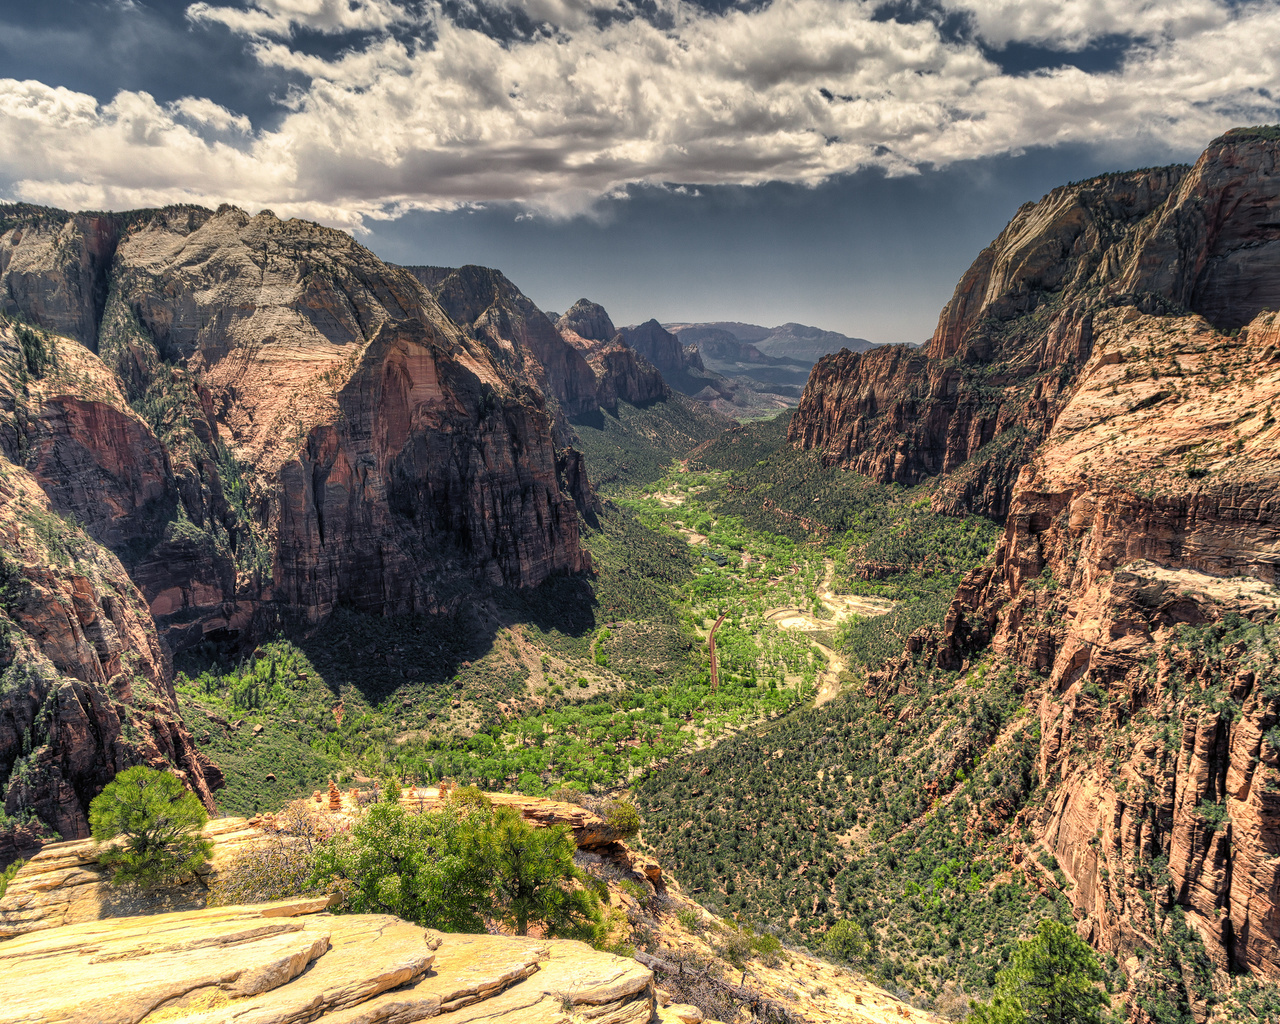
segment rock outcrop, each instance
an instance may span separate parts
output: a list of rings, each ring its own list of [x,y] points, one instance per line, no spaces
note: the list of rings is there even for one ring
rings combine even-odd
[[[1045,803],[1016,812],[1040,850],[1055,857],[1066,887],[1043,873],[1043,884],[1064,891],[1084,936],[1122,961],[1137,992],[1164,987],[1181,972],[1180,999],[1200,1021],[1211,1015],[1214,970],[1280,978],[1280,698],[1280,430],[1279,315],[1269,311],[1280,182],[1272,173],[1280,141],[1244,131],[1216,141],[1195,166],[1117,175],[1058,190],[1023,210],[963,278],[926,351],[843,354],[818,364],[794,428],[794,438],[876,478],[911,482],[942,473],[935,506],[970,505],[1004,519],[1004,531],[989,562],[963,579],[942,630],[912,636],[908,656],[871,682],[897,686],[915,661],[957,671],[988,664],[1016,666],[1039,714],[1038,774]],[[1186,922],[1195,941],[1169,938]]]
[[[208,1024],[233,1021],[286,1024],[300,1020],[402,1022],[436,1019],[452,1023],[499,1020],[517,1024],[564,1021],[571,1012],[611,1024],[649,1022],[654,1012],[652,973],[639,964],[568,940],[536,940],[484,935],[444,935],[386,915],[333,916],[323,912],[324,900],[254,905],[85,922],[23,936],[0,944],[0,1022],[59,1021],[69,1024],[140,1024],[159,1020]]]
[[[703,363],[696,347],[686,348],[679,338],[664,329],[655,318],[637,326],[624,328],[619,332],[626,344],[662,372],[665,378],[690,370],[704,370]]]
[[[233,864],[241,852],[263,841],[265,837],[260,821],[240,818],[220,818],[209,821],[202,835],[212,843],[212,855],[198,877],[188,877],[180,883],[152,889],[112,886],[106,871],[97,862],[99,846],[89,838],[47,844],[17,871],[0,900],[0,939],[113,917],[136,916],[205,908],[210,883]],[[320,904],[327,907],[329,898],[323,897]]]
[[[457,268],[408,267],[404,268],[428,288],[454,323],[485,343],[495,361],[558,404],[565,417],[571,418],[597,411],[595,375],[582,353],[563,339],[550,319],[497,270],[475,266]]]
[[[522,587],[535,585],[552,573],[585,568],[572,497],[561,488],[558,469],[573,462],[557,445],[542,386],[573,408],[585,364],[511,287],[506,308],[477,314],[462,332],[414,275],[383,263],[342,233],[262,214],[183,207],[113,218],[110,231],[94,218],[26,210],[0,239],[8,309],[48,328],[63,328],[102,357],[93,374],[110,395],[78,389],[28,397],[9,454],[31,465],[60,512],[73,515],[124,559],[170,640],[181,645],[208,635],[242,636],[257,618],[320,621],[338,601],[382,614],[440,609],[461,582]]]
[[[934,505],[945,512],[966,509],[1003,519],[1009,512],[1019,470],[1056,421],[1094,347],[1096,316],[1108,309],[1129,306],[1141,313],[1196,312],[1221,329],[1239,328],[1266,307],[1280,305],[1275,264],[1280,248],[1274,168],[1280,145],[1268,132],[1243,130],[1216,139],[1191,169],[1179,166],[1105,176],[1054,190],[1038,203],[1027,203],[963,276],[928,345],[917,353],[898,348],[826,356],[815,368],[790,430],[793,442],[822,452],[827,460],[885,482],[914,483],[945,474]]]
[[[615,413],[619,399],[634,405],[645,405],[664,399],[671,393],[659,370],[628,346],[617,331],[604,308],[583,298],[558,319],[556,326],[563,339],[581,353],[594,371],[597,381],[596,399],[599,407]]]
[[[178,773],[212,810],[211,788],[221,785],[221,775],[197,750],[178,713],[167,654],[156,633],[146,603],[117,558],[74,523],[60,516],[34,474],[0,457],[0,657],[4,683],[0,698],[0,769],[12,856],[24,855],[48,830],[69,838],[88,836],[88,802],[119,771],[136,764],[163,766]],[[120,413],[113,422],[133,425],[135,421]],[[35,449],[38,468],[42,448]]]
[[[1154,885],[1166,884],[1217,968],[1280,978],[1280,751],[1266,737],[1280,722],[1280,648],[1276,641],[1280,604],[1280,431],[1271,410],[1280,400],[1280,363],[1269,340],[1278,315],[1264,312],[1236,337],[1220,334],[1200,317],[1148,317],[1129,307],[1096,316],[1093,353],[1047,439],[1021,473],[1004,533],[990,564],[966,579],[946,621],[951,664],[983,646],[1047,678],[1041,700],[1040,777],[1054,786],[1054,796],[1041,824],[1045,842],[1074,886],[1067,894],[1096,945],[1123,956],[1157,947],[1158,926],[1141,898]],[[1151,879],[1149,864],[1167,859],[1168,879]],[[1119,747],[1109,762],[1090,754],[1101,746]]]
[[[245,641],[270,625],[321,623],[338,604],[382,615],[449,610],[477,587],[533,588],[552,575],[586,570],[590,563],[579,542],[578,509],[591,518],[597,501],[564,415],[596,407],[597,380],[584,357],[502,276],[475,267],[434,282],[465,326],[459,327],[417,276],[381,261],[340,231],[233,209],[170,208],[133,214],[76,215],[30,207],[5,207],[0,233],[0,440],[5,460],[6,597],[11,684],[0,698],[0,790],[15,824],[3,849],[30,849],[31,834],[14,830],[39,821],[65,838],[85,836],[87,802],[119,770],[135,763],[172,764],[209,805],[218,770],[201,760],[177,717],[169,654],[204,641]]]

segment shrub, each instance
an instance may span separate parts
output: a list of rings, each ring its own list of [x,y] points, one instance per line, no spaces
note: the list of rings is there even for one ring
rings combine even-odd
[[[9,883],[26,862],[24,859],[18,859],[10,864],[2,871],[0,871],[0,899],[4,896]]]
[[[110,869],[114,884],[130,882],[146,885],[157,885],[196,871],[206,863],[213,845],[200,835],[208,816],[198,798],[187,790],[175,775],[139,766],[122,771],[91,803],[89,816],[92,836],[100,844],[119,838],[124,842],[106,847],[99,854],[99,862]]]
[[[526,822],[514,808],[502,807],[495,812],[492,822],[492,874],[495,906],[504,922],[522,936],[527,935],[530,922],[540,924],[546,936],[563,935],[589,939],[600,916],[600,903],[586,876],[573,862],[576,849],[569,826],[535,827]]]
[[[849,963],[857,963],[865,959],[869,950],[869,945],[864,931],[856,922],[848,919],[842,919],[827,930],[822,939],[822,944],[827,953],[836,959]]]
[[[702,930],[700,919],[698,913],[692,908],[684,908],[676,913],[676,918],[678,922],[686,931],[696,934],[700,934]]]
[[[611,800],[600,809],[601,815],[612,829],[623,838],[634,836],[640,829],[642,822],[639,812],[635,805],[629,801],[623,800]]]
[[[339,830],[338,821],[308,801],[299,800],[285,807],[266,828],[266,839],[254,846],[240,852],[210,886],[208,906],[251,904],[324,893],[326,887],[315,877],[320,845],[333,837]]]
[[[394,803],[374,803],[353,825],[349,831],[318,847],[313,885],[345,893],[343,909],[350,912],[391,914],[418,924],[449,932],[480,933],[485,932],[484,911],[489,903],[491,881],[484,828],[489,817],[485,809],[453,804],[439,811],[413,815]]]

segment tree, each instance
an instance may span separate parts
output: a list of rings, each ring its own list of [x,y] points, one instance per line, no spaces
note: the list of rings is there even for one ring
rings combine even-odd
[[[974,1004],[969,1021],[977,1024],[1100,1024],[1102,1007],[1109,1004],[1109,997],[1097,984],[1105,977],[1092,949],[1070,929],[1058,922],[1046,919],[1041,921],[1035,936],[1019,944],[1012,956],[1010,966],[998,974],[993,999],[989,1004]]]
[[[484,808],[449,805],[441,810],[414,815],[396,804],[382,802],[372,805],[348,832],[319,847],[316,862],[315,885],[346,893],[344,911],[391,914],[424,926],[451,932],[484,933],[483,911],[489,903],[490,882],[488,843],[488,813]]]
[[[539,923],[548,935],[589,935],[600,914],[600,902],[584,873],[574,863],[575,844],[568,826],[533,827],[514,808],[503,807],[494,812],[492,828],[493,885],[496,909],[505,922],[520,935],[527,935],[530,922]]]
[[[869,945],[864,930],[853,920],[846,918],[835,923],[823,936],[822,943],[828,953],[839,960],[850,963],[857,963],[865,959],[869,951]]]
[[[198,798],[186,789],[174,774],[137,766],[120,772],[91,803],[89,815],[92,837],[101,844],[121,837],[124,841],[101,849],[98,862],[111,869],[113,883],[133,882],[144,885],[159,884],[196,871],[208,860],[213,844],[201,834],[207,819],[206,811]]]

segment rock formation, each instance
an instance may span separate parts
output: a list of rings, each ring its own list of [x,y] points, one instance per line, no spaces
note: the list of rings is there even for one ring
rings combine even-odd
[[[218,771],[199,759],[176,713],[168,653],[207,640],[244,640],[268,624],[319,624],[339,603],[378,615],[447,610],[475,586],[534,587],[553,574],[585,570],[576,507],[593,516],[596,497],[563,415],[594,407],[597,380],[583,356],[502,276],[475,268],[436,283],[465,327],[455,324],[417,276],[379,260],[344,234],[302,222],[183,206],[133,214],[75,215],[33,207],[6,207],[0,241],[0,429],[8,491],[4,497],[7,665],[24,675],[0,697],[0,791],[13,820],[0,846],[11,857],[34,843],[33,818],[67,838],[86,835],[87,802],[116,771],[135,763],[172,763],[208,804]]]
[[[564,1021],[569,1009],[609,1024],[640,1024],[653,1018],[654,998],[651,972],[634,961],[596,951],[581,942],[484,935],[445,935],[384,915],[333,916],[323,912],[325,900],[211,909],[87,922],[18,937],[0,945],[0,962],[6,967],[0,987],[0,1022],[59,1021],[69,1024],[138,1024],[158,1020],[210,1024],[233,1021],[285,1024],[299,1020],[401,1022],[437,1019],[455,1024],[496,1019],[518,1024]]]
[[[1056,788],[1043,828],[1045,842],[1074,886],[1068,894],[1097,945],[1121,954],[1154,947],[1154,922],[1141,903],[1152,859],[1167,858],[1170,887],[1217,968],[1280,977],[1280,844],[1280,751],[1265,737],[1280,721],[1276,583],[1280,578],[1280,432],[1270,411],[1280,400],[1280,366],[1269,341],[1278,315],[1261,313],[1237,339],[1218,333],[1201,317],[1148,317],[1129,308],[1096,315],[1093,353],[1048,437],[1020,475],[1005,530],[990,564],[966,578],[946,623],[952,663],[984,646],[1046,677],[1041,702],[1040,776]],[[1110,763],[1089,754],[1125,735]],[[1222,650],[1202,638],[1225,636]],[[1147,724],[1124,728],[1135,715]]]
[[[1002,519],[1008,514],[1018,471],[1055,422],[1094,346],[1094,320],[1103,310],[1130,305],[1143,313],[1193,311],[1221,330],[1235,329],[1269,306],[1280,306],[1276,262],[1280,247],[1274,170],[1279,147],[1267,133],[1241,129],[1215,141],[1191,169],[1179,166],[1111,175],[1056,189],[1037,203],[1027,203],[963,276],[928,345],[917,353],[898,348],[826,357],[815,369],[790,430],[795,443],[822,451],[827,460],[885,482],[912,484],[943,473],[947,478],[934,503],[942,511],[972,510]]]
[[[596,412],[598,382],[583,353],[563,339],[550,319],[497,270],[475,266],[456,268],[405,267],[428,288],[454,323],[486,344],[494,360],[554,401],[567,418]]]
[[[922,658],[948,670],[1012,663],[1033,696],[1040,723],[1038,774],[1048,793],[1044,804],[1019,813],[1039,848],[1057,858],[1081,933],[1122,961],[1136,986],[1168,984],[1147,972],[1164,960],[1183,973],[1183,997],[1199,1021],[1211,1013],[1201,973],[1217,970],[1280,978],[1280,730],[1280,595],[1280,431],[1274,410],[1280,403],[1280,316],[1262,307],[1272,304],[1280,180],[1272,174],[1280,142],[1242,131],[1217,140],[1194,166],[1109,176],[1058,190],[1024,209],[962,279],[926,350],[841,354],[818,364],[792,429],[792,438],[875,478],[912,483],[940,473],[935,508],[973,507],[1004,519],[1004,532],[990,561],[963,580],[941,631],[913,635],[907,656],[871,682],[896,686]],[[1204,965],[1169,944],[1168,935],[1184,921],[1203,948]]]
[[[60,512],[79,516],[94,537],[122,555],[169,638],[180,644],[210,633],[235,635],[260,615],[319,620],[339,601],[380,613],[435,609],[446,603],[451,579],[511,586],[534,586],[551,573],[584,568],[572,498],[561,489],[551,415],[540,391],[539,344],[558,345],[544,322],[505,340],[513,358],[502,361],[503,341],[461,332],[413,274],[383,263],[342,233],[270,215],[183,208],[98,219],[34,210],[0,237],[6,308],[49,329],[64,329],[103,360],[92,374],[113,395],[44,395],[26,411],[9,453],[29,462]],[[561,391],[568,402],[573,374],[566,370]]]
[[[144,599],[117,558],[76,524],[61,517],[35,474],[0,457],[0,661],[5,673],[0,699],[0,778],[6,782],[3,807],[11,823],[8,860],[28,854],[50,830],[69,838],[87,837],[87,802],[121,770],[139,763],[174,769],[212,810],[211,788],[221,785],[221,775],[196,749],[178,713],[167,654],[158,637]],[[89,418],[81,423],[110,429],[103,439],[134,435],[142,427],[131,414],[105,402],[79,407]],[[63,461],[57,479],[67,494],[92,487],[93,473],[87,473],[88,483]],[[49,452],[38,431],[28,456],[39,473]],[[99,522],[110,525],[109,509]],[[14,338],[0,334],[0,346]],[[74,408],[68,399],[58,409]]]
[[[566,342],[581,352],[594,371],[597,379],[596,399],[600,407],[615,413],[619,399],[634,405],[645,405],[668,397],[670,392],[659,370],[629,347],[618,333],[604,308],[583,298],[558,319],[556,327]]]
[[[665,378],[691,369],[704,370],[703,363],[696,347],[686,348],[679,338],[665,330],[655,318],[634,327],[623,328],[620,332],[625,343],[661,371]]]

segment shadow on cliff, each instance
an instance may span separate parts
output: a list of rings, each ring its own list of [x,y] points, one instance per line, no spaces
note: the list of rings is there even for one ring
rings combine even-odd
[[[337,701],[344,687],[354,687],[371,706],[378,706],[394,695],[406,697],[452,685],[460,673],[490,653],[500,630],[524,623],[544,633],[558,633],[571,638],[584,638],[595,629],[597,601],[588,577],[564,574],[550,577],[539,586],[528,591],[497,589],[476,591],[452,614],[382,617],[341,606],[322,626],[309,630],[282,628],[277,635],[287,637],[305,654]],[[226,671],[250,653],[241,648],[205,646],[184,656],[179,667],[194,675],[215,663]]]

